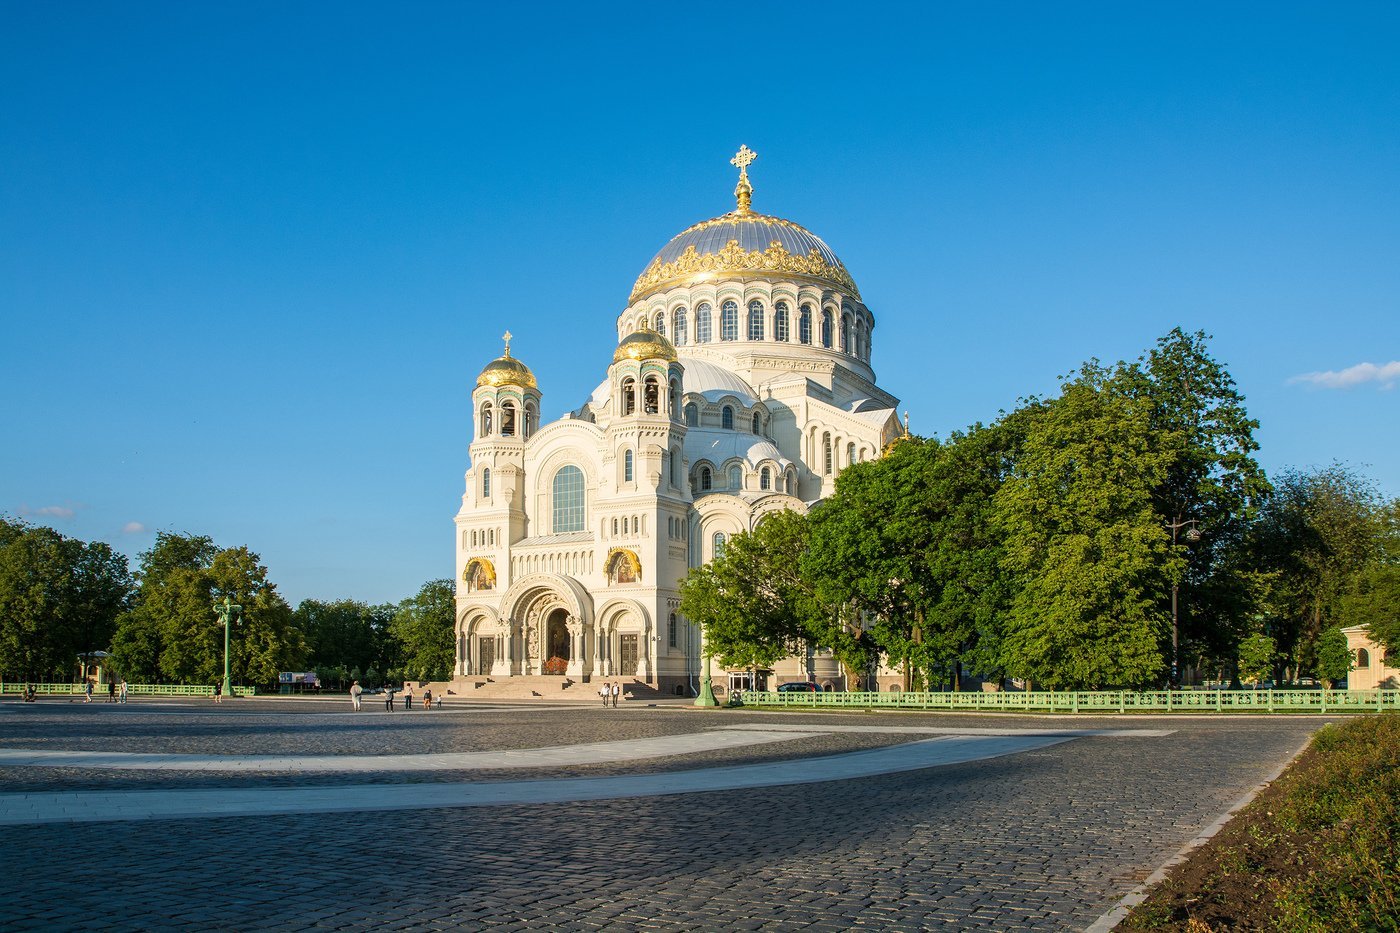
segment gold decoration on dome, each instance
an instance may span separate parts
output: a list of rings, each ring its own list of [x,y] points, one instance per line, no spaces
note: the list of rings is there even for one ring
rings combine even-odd
[[[855,283],[842,265],[829,263],[814,246],[805,256],[789,252],[779,241],[773,239],[767,249],[746,251],[736,239],[731,239],[719,252],[700,254],[692,243],[673,262],[663,263],[656,259],[639,277],[629,298],[634,301],[643,294],[660,286],[701,274],[748,273],[793,275],[835,284],[860,301],[860,296]]]
[[[674,346],[666,337],[651,329],[649,323],[643,322],[640,329],[624,337],[615,351],[613,362],[619,362],[625,359],[640,361],[648,359],[661,359],[674,363],[678,358]]]
[[[747,175],[747,167],[757,158],[757,154],[744,145],[739,150],[730,162],[741,170],[735,193],[739,213],[744,214],[752,213],[750,207],[753,189]]]
[[[505,347],[503,355],[487,364],[478,377],[477,386],[499,387],[506,385],[514,385],[530,388],[537,388],[537,382],[530,369],[522,362],[510,356],[510,342],[513,336],[507,330],[503,336]]]

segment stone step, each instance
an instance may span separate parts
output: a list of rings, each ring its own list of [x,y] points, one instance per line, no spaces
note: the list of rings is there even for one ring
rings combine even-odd
[[[652,699],[663,696],[657,689],[643,682],[620,678],[600,678],[587,681],[560,675],[523,675],[512,677],[487,678],[477,677],[461,678],[443,686],[452,692],[445,695],[475,700],[519,700],[537,699],[549,701],[560,701],[601,703],[598,692],[602,683],[621,682],[623,690],[623,699]]]

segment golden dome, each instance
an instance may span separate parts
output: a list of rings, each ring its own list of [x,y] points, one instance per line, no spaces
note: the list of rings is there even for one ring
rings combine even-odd
[[[614,363],[627,359],[639,361],[649,359],[661,359],[672,363],[678,359],[675,348],[665,336],[645,327],[623,338],[614,354]]]
[[[498,387],[505,385],[513,385],[528,388],[537,388],[537,382],[530,369],[521,361],[511,357],[509,344],[511,336],[508,330],[504,336],[505,346],[503,355],[487,364],[478,377],[477,387],[487,386]]]

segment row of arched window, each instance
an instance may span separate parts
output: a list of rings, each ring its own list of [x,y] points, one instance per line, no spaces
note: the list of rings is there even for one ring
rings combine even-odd
[[[482,403],[480,415],[479,437],[486,437],[498,432],[501,437],[515,437],[518,431],[525,439],[531,437],[538,423],[538,413],[533,402],[524,403],[523,417],[518,418],[517,406],[513,401],[508,400],[501,402],[498,410],[490,401]]]
[[[833,309],[824,309],[818,314],[811,304],[803,303],[794,316],[787,301],[777,301],[770,314],[763,301],[756,299],[750,301],[742,322],[738,301],[730,300],[722,301],[717,323],[710,302],[700,302],[692,310],[680,305],[669,312],[655,311],[650,324],[661,335],[670,335],[675,346],[709,343],[716,339],[722,342],[737,340],[791,342],[838,350],[868,362],[870,349],[868,325],[862,317],[849,311],[836,315]]]
[[[512,576],[522,576],[534,573],[557,573],[569,575],[579,575],[593,572],[594,556],[592,550],[582,549],[577,551],[521,555],[512,558],[510,563]]]
[[[865,461],[869,452],[867,448],[850,441],[845,442],[843,452],[840,438],[833,438],[831,431],[823,431],[818,440],[813,430],[813,448],[812,452],[820,459],[813,466],[823,475],[833,475],[841,469],[852,464]]]
[[[462,546],[464,550],[470,548],[496,546],[498,539],[498,529],[492,528],[478,530],[474,529],[469,531],[465,530],[462,533]]]
[[[645,533],[645,516],[633,515],[602,519],[601,534],[604,540],[637,536]]]
[[[640,400],[642,411],[646,414],[652,415],[678,412],[680,405],[680,380],[672,379],[669,384],[669,392],[663,392],[662,387],[664,383],[659,375],[652,373],[643,378]],[[629,375],[622,379],[620,386],[619,413],[625,417],[637,413],[639,401],[636,379]]]
[[[710,464],[701,463],[695,469],[692,481],[692,495],[722,489],[729,491],[740,491],[745,488],[744,471],[739,464],[730,464],[724,474],[727,483],[722,487],[719,486],[716,472]],[[796,487],[796,476],[793,470],[778,471],[763,465],[752,479],[759,491],[773,491],[795,495]]]
[[[674,516],[668,516],[668,537],[673,540],[685,540],[688,535],[688,527],[689,523],[688,519]]]
[[[755,435],[766,436],[769,424],[769,420],[761,410],[755,409],[744,425]],[[735,430],[736,418],[736,407],[724,404],[719,410],[719,428],[726,430]],[[687,426],[693,427],[700,426],[702,412],[696,402],[686,403],[684,411],[684,419]],[[706,411],[713,417],[713,408]]]

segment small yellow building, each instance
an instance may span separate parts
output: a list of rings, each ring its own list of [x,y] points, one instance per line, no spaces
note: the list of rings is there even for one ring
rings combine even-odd
[[[1348,688],[1353,690],[1384,689],[1400,689],[1400,659],[1395,652],[1375,643],[1363,625],[1341,629],[1348,639],[1348,647],[1352,656],[1352,666],[1348,679]]]

